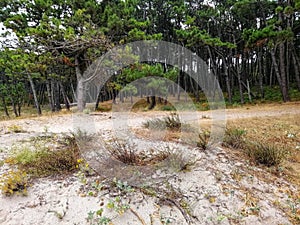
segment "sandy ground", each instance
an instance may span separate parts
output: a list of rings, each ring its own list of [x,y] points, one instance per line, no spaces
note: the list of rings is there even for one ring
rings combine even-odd
[[[180,149],[197,160],[197,162],[190,171],[176,173],[166,176],[162,171],[157,171],[150,176],[153,181],[162,180],[175,190],[182,194],[181,198],[167,199],[163,201],[157,196],[150,196],[137,190],[125,197],[124,201],[129,201],[131,209],[120,215],[112,210],[104,207],[103,215],[112,218],[112,224],[241,224],[297,224],[290,219],[292,215],[299,215],[300,209],[299,202],[292,198],[292,193],[299,193],[298,187],[294,186],[282,178],[277,177],[236,157],[221,147],[215,147],[208,151],[200,151],[191,146],[181,144]],[[29,189],[27,197],[17,196],[10,197],[0,196],[0,224],[6,225],[61,224],[98,224],[87,221],[88,213],[99,210],[102,205],[106,205],[112,197],[112,193],[108,193],[107,190],[100,191],[96,197],[83,195],[82,191],[85,185],[81,183],[77,176],[75,174],[62,177],[38,179]],[[140,127],[142,122],[150,118],[167,115],[163,112],[130,113],[126,118],[117,113],[102,113],[85,115],[79,119],[75,116],[69,115],[64,115],[5,121],[0,122],[0,160],[5,158],[9,153],[11,146],[31,137],[42,135],[46,133],[68,133],[76,131],[77,127],[98,133],[103,136],[108,136],[113,133],[118,134],[123,134],[130,131],[126,127]],[[261,106],[249,106],[248,108],[228,109],[224,118],[231,120],[239,118],[260,117],[289,114],[300,114],[300,103]],[[214,116],[210,111],[205,112],[184,112],[187,121],[201,120],[205,121]],[[13,125],[17,125],[27,132],[19,133],[9,133],[8,129]],[[150,145],[157,146],[165,144],[158,140],[150,142]],[[0,175],[9,169],[5,163],[0,169]],[[88,177],[92,181],[96,177]],[[189,213],[184,214],[183,208]]]

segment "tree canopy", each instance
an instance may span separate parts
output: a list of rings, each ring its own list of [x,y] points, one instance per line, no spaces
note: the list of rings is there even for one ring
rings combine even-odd
[[[79,110],[83,110],[85,106],[85,98],[84,94],[87,69],[93,61],[115,46],[141,40],[161,40],[175,43],[186,47],[203,59],[216,76],[229,103],[250,101],[254,98],[265,99],[265,89],[271,87],[279,87],[283,101],[291,101],[291,90],[300,90],[300,1],[242,0],[221,1],[175,0],[170,1],[156,0],[151,1],[133,0],[78,0],[1,0],[0,21],[6,29],[2,33],[3,38],[15,35],[17,42],[1,39],[0,60],[0,106],[8,117],[11,107],[16,116],[20,116],[22,105],[33,104],[40,115],[42,106],[49,106],[52,111],[59,111],[63,103],[68,109],[71,103],[77,102]],[[99,93],[99,100],[115,99],[118,92],[125,86],[124,95],[153,95],[128,85],[135,80],[149,76],[156,76],[172,80],[198,100],[202,90],[193,79],[183,72],[182,68],[176,68],[162,63],[144,62],[136,63],[129,68],[121,69],[115,78],[110,79]],[[167,95],[176,93],[174,85],[168,90],[158,90],[162,80],[150,81],[148,86]],[[179,99],[180,92],[178,88],[177,94]],[[234,98],[238,92],[238,99]]]

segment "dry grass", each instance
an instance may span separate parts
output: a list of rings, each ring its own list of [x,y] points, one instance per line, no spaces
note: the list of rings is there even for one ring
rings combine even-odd
[[[266,117],[262,117],[248,118],[229,120],[228,123],[228,127],[236,129],[245,130],[246,132],[244,136],[245,139],[251,141],[258,143],[264,143],[265,146],[270,146],[274,149],[272,151],[285,149],[283,150],[289,153],[286,160],[282,163],[282,168],[284,168],[284,173],[289,176],[290,180],[299,185],[300,185],[300,124],[299,115],[295,114],[290,115],[270,116]]]

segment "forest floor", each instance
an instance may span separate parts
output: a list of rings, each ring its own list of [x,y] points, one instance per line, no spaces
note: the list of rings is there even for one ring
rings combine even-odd
[[[128,168],[116,167],[120,171],[113,171],[107,168],[97,168],[96,173],[80,174],[78,170],[70,173],[34,179],[28,189],[28,194],[24,196],[6,196],[0,193],[0,224],[6,225],[61,224],[159,224],[300,224],[300,102],[277,104],[255,105],[226,110],[227,127],[231,127],[245,131],[245,138],[286,148],[289,152],[287,159],[280,166],[274,167],[263,166],[254,162],[240,150],[219,145],[207,150],[200,150],[194,146],[181,142],[180,136],[175,133],[166,135],[161,140],[150,136],[154,133],[142,127],[142,123],[150,119],[164,116],[169,112],[132,112],[128,117],[129,131],[133,131],[135,144],[143,143],[143,148],[150,146],[151,151],[167,145],[174,151],[179,151],[193,161],[192,165],[184,170],[171,170],[175,163],[170,160],[168,165],[154,170],[147,174],[149,179],[138,182]],[[1,121],[0,126],[0,175],[6,174],[13,166],[5,161],[14,149],[32,142],[32,137],[55,136],[76,132],[76,118],[70,114],[57,114],[38,117]],[[122,128],[122,124],[112,123],[119,115],[108,112],[103,113],[91,113],[84,116],[85,121],[92,121],[93,128],[103,139],[107,138],[118,130]],[[193,117],[197,115],[201,122],[201,126],[208,128],[211,122],[211,111],[203,112],[184,112]],[[105,182],[110,179],[115,185]],[[104,147],[99,142],[98,148]],[[79,125],[86,126],[84,121]],[[93,159],[90,163],[93,169]]]

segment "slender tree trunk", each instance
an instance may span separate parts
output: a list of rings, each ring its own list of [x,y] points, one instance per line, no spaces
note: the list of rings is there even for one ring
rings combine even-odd
[[[151,110],[156,106],[156,99],[155,95],[151,95],[150,98],[151,100],[150,105],[148,109]]]
[[[241,103],[242,104],[246,103],[244,101],[243,90],[241,76],[241,70],[239,60],[239,58],[236,58],[236,63],[237,71],[238,81],[239,91]]]
[[[273,49],[270,50],[271,54],[273,65],[277,80],[279,84],[281,91],[281,93],[283,93],[282,86],[282,82],[281,78],[280,73],[276,59],[275,52],[275,50]]]
[[[31,76],[30,73],[27,72],[27,75],[29,80],[33,95],[34,101],[37,111],[38,115],[41,115],[42,113],[41,109],[37,96],[35,86]]]
[[[227,65],[225,61],[225,59],[222,55],[222,62],[224,70],[225,80],[226,80],[226,84],[228,95],[228,100],[231,105],[232,103],[232,95],[230,81],[228,71]]]
[[[70,102],[69,101],[63,85],[61,82],[62,81],[59,81],[60,89],[61,87],[62,94],[65,104],[66,109],[69,110],[70,110]]]
[[[282,84],[282,93],[283,101],[285,102],[290,101],[289,92],[288,94],[289,87],[288,87],[286,71],[285,58],[285,47],[284,43],[280,43],[279,46],[279,52],[280,68],[280,72]]]
[[[5,97],[4,95],[1,95],[2,104],[4,109],[4,111],[7,117],[9,118],[10,117],[7,106],[6,102]]]
[[[294,67],[294,69],[295,77],[298,89],[300,92],[300,78],[299,71],[300,73],[299,68],[299,64],[298,64],[296,56],[294,52],[292,52],[292,56]]]
[[[258,55],[258,71],[259,75],[258,73],[259,82],[260,96],[263,100],[264,96],[263,80],[263,68],[262,63],[263,57],[262,59],[262,54],[261,50],[259,50]]]
[[[14,113],[16,117],[19,117],[15,102],[12,96],[10,97],[11,99],[11,101]]]
[[[279,66],[281,79],[281,83],[282,87],[281,86],[283,101],[285,102],[290,101],[289,93],[288,92],[289,88],[288,83],[286,69],[285,56],[285,43],[287,42],[283,42],[279,43]],[[278,29],[280,31],[282,31],[281,23],[282,25],[284,17],[283,12],[279,11],[278,14],[278,20],[279,24]],[[278,0],[278,4],[281,5],[282,5],[283,1],[282,0]]]
[[[55,110],[52,97],[51,93],[50,82],[48,79],[46,82],[47,95],[49,103],[49,105],[51,109],[52,112],[56,111]]]

